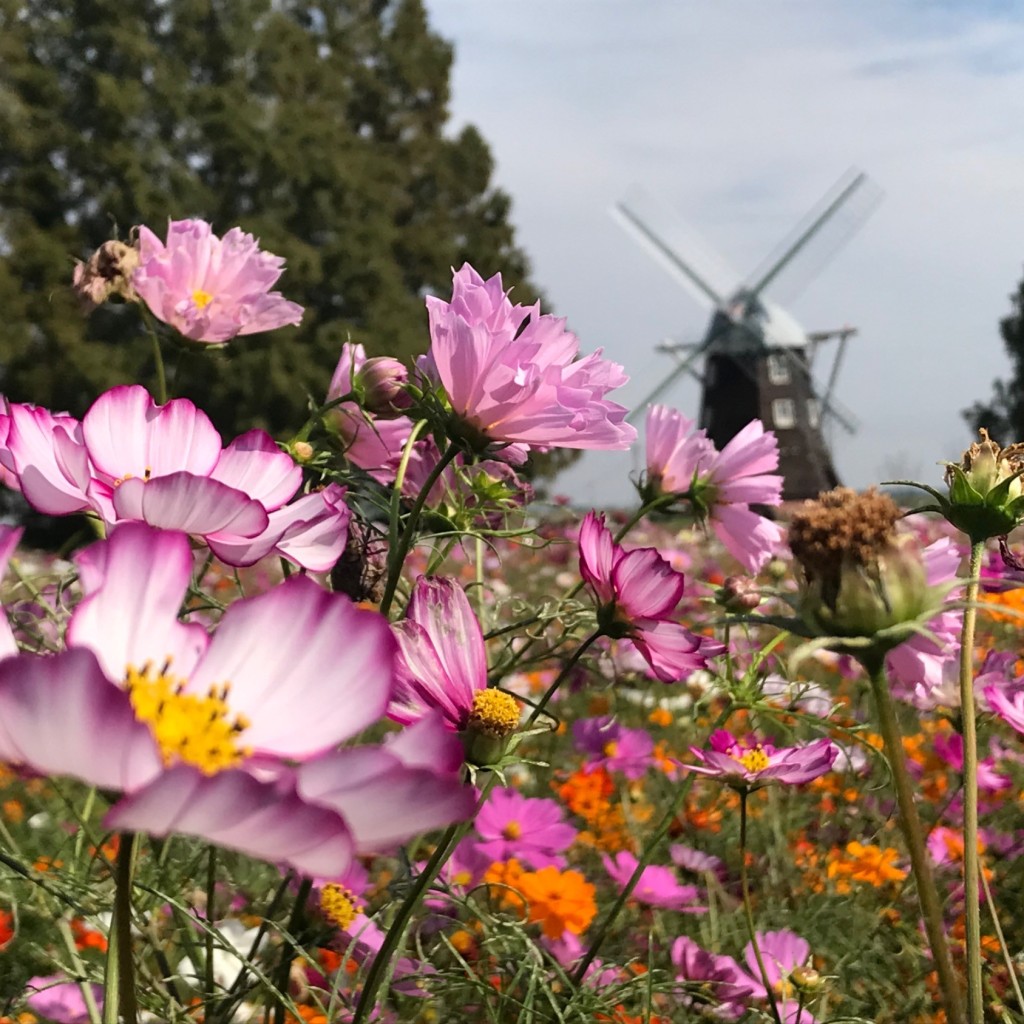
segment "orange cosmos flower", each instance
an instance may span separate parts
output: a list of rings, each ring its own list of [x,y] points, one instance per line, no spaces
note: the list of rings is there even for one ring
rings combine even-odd
[[[596,914],[597,908],[594,897],[595,887],[578,872],[571,870],[561,872],[551,865],[536,872],[526,872],[520,876],[517,887],[528,903],[528,921],[541,923],[545,936],[551,939],[560,939],[566,931],[579,935],[588,927]]]
[[[866,845],[852,840],[845,848],[845,856],[834,851],[827,870],[829,879],[849,879],[879,887],[893,881],[901,881],[907,877],[907,871],[895,865],[900,853],[895,848],[883,848],[872,844]],[[848,891],[848,885],[838,882],[837,887],[842,891]]]

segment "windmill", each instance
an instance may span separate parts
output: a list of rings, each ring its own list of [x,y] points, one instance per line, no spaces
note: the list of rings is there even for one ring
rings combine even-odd
[[[882,194],[863,172],[850,171],[832,188],[759,268],[743,280],[700,246],[692,235],[681,241],[677,224],[638,193],[616,205],[617,218],[699,299],[712,307],[711,321],[701,342],[661,344],[658,349],[675,357],[677,365],[636,408],[637,414],[669,389],[684,373],[691,372],[702,385],[700,424],[719,449],[755,417],[778,435],[785,500],[813,497],[839,483],[822,427],[833,422],[851,434],[857,429],[856,418],[834,397],[838,375],[848,340],[858,332],[852,327],[807,333],[789,313],[767,297],[769,287],[775,295],[797,283],[805,283],[869,216]],[[837,339],[823,387],[812,374],[822,344]],[[657,234],[650,223],[672,224],[676,230],[673,237]],[[699,359],[704,358],[702,374],[695,369]]]

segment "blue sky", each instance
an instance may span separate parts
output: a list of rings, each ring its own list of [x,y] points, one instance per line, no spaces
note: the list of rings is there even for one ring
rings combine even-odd
[[[493,148],[497,183],[512,195],[519,239],[533,260],[536,278],[588,351],[600,346],[634,378],[622,396],[626,405],[640,400],[671,366],[653,347],[665,337],[696,338],[703,333],[707,312],[612,221],[607,210],[636,183],[668,203],[741,273],[755,266],[850,165],[864,168],[886,195],[865,226],[787,307],[809,330],[854,323],[862,333],[849,344],[838,395],[863,424],[857,436],[834,435],[835,460],[845,481],[858,487],[895,474],[938,480],[940,460],[955,458],[970,439],[958,411],[990,393],[992,379],[1008,372],[996,326],[1024,270],[1024,20],[1008,5],[781,0],[727,3],[626,0],[426,0],[433,26],[456,45],[452,103],[453,124],[475,123]],[[566,474],[558,486],[583,503],[628,503],[629,457],[593,453]],[[683,383],[669,396],[670,403],[695,417],[699,400],[696,383]]]

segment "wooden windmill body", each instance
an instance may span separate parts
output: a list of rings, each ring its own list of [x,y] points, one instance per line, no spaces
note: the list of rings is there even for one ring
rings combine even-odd
[[[703,385],[699,422],[720,451],[752,419],[760,419],[778,438],[785,500],[809,498],[840,483],[822,428],[830,419],[852,434],[857,422],[836,400],[834,390],[847,340],[857,332],[853,328],[807,333],[789,313],[766,297],[766,290],[791,270],[798,256],[830,234],[833,244],[837,227],[848,234],[870,214],[880,195],[863,173],[850,173],[832,191],[751,279],[722,287],[721,261],[717,276],[699,268],[699,259],[685,258],[650,227],[651,214],[635,202],[618,204],[617,211],[625,224],[700,297],[714,304],[709,326],[701,342],[658,346],[676,359],[677,366],[635,410],[640,414],[686,372],[692,373]],[[812,373],[820,343],[838,337],[825,386],[819,386]],[[703,372],[697,371],[697,361],[703,358]]]

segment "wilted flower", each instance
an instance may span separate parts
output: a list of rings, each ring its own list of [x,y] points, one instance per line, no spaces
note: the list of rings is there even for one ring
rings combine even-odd
[[[155,316],[191,340],[222,345],[236,336],[272,330],[287,325],[297,325],[301,320],[304,308],[269,290],[283,273],[284,258],[260,250],[256,238],[234,227],[220,240],[203,220],[170,221],[166,245],[146,226],[138,228],[139,265],[132,278],[134,288]]]
[[[672,494],[689,504],[693,513],[701,520],[708,519],[718,537],[736,559],[750,572],[758,572],[780,546],[782,532],[778,525],[751,510],[750,504],[780,505],[783,479],[770,471],[777,469],[779,460],[777,438],[757,420],[750,422],[719,452],[703,430],[695,431],[693,421],[667,406],[656,405],[649,408],[646,426],[647,499]]]
[[[583,449],[627,450],[637,431],[625,422],[626,408],[606,399],[606,394],[628,381],[620,366],[600,358],[600,351],[580,359],[577,337],[564,329],[565,319],[540,314],[539,304],[531,308],[511,304],[503,291],[500,274],[486,281],[468,263],[454,274],[452,301],[426,298],[432,343],[423,368],[444,386],[461,435],[475,447],[484,448],[493,443],[536,445]]]
[[[750,791],[774,782],[790,785],[799,785],[817,778],[830,770],[838,754],[838,748],[829,740],[821,739],[802,746],[778,748],[770,741],[751,735],[739,740],[726,730],[720,728],[710,735],[710,750],[690,749],[702,763],[698,765],[687,764],[681,765],[684,769],[718,779],[738,790]]]
[[[620,639],[628,636],[659,678],[666,683],[681,680],[695,670],[705,668],[709,658],[721,653],[722,645],[695,634],[670,618],[683,594],[685,577],[672,567],[655,548],[644,548],[627,551],[614,542],[602,516],[589,512],[581,525],[579,539],[580,570],[584,580],[591,586],[598,603],[598,622],[605,635]]]
[[[76,261],[72,285],[84,312],[88,313],[114,295],[118,295],[127,301],[136,301],[138,297],[133,286],[132,279],[139,262],[139,253],[136,246],[112,239],[104,243],[86,262]]]

